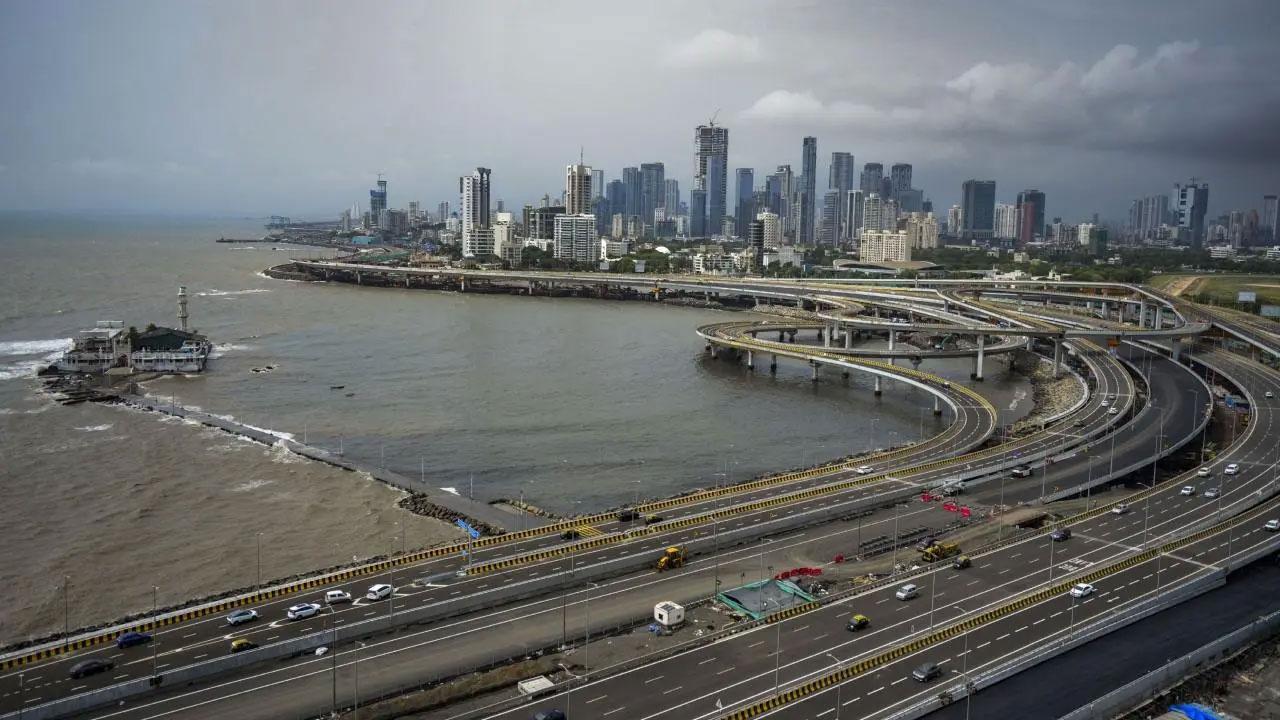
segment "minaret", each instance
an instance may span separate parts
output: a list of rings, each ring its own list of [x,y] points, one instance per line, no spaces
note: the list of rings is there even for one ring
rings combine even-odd
[[[178,290],[178,317],[180,329],[185,332],[188,331],[188,298],[185,286],[180,286]]]

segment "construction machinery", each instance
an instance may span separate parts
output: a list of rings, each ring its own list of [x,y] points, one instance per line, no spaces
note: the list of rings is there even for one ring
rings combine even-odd
[[[920,552],[922,561],[930,563],[958,555],[961,551],[960,545],[952,542],[936,542]]]
[[[682,546],[670,546],[665,549],[664,553],[658,560],[656,564],[656,568],[659,572],[684,566],[686,557],[685,548]]]

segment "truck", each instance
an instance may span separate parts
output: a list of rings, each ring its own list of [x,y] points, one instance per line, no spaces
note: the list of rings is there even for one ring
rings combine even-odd
[[[952,542],[937,542],[927,548],[921,552],[921,559],[925,562],[931,563],[958,555],[961,551],[960,546]]]
[[[656,564],[656,570],[660,572],[671,569],[682,567],[685,562],[685,548],[682,546],[670,546],[665,549],[663,554],[658,560]]]

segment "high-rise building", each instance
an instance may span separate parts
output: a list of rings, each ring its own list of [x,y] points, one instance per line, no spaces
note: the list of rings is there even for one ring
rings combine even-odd
[[[906,230],[910,246],[915,249],[934,249],[938,247],[939,243],[937,219],[930,213],[911,212],[906,221]]]
[[[769,208],[779,216],[784,236],[785,235],[795,238],[794,217],[792,213],[793,197],[795,190],[795,179],[790,165],[779,165],[772,176],[777,193],[775,197],[771,189],[771,202],[776,201],[778,206]]]
[[[962,227],[963,221],[963,208],[959,205],[953,205],[948,209],[947,224],[947,235],[954,237],[958,237]]]
[[[1019,207],[1012,204],[996,203],[994,210],[994,222],[993,235],[996,239],[1013,241],[1019,237]]]
[[[612,180],[607,185],[605,202],[610,216],[617,214],[625,215],[626,205],[626,188],[624,183],[620,180]]]
[[[665,217],[669,219],[673,218],[680,213],[680,207],[681,201],[680,196],[679,183],[677,179],[668,178],[664,180],[664,201]]]
[[[766,210],[759,213],[756,219],[762,223],[763,231],[763,243],[765,248],[775,249],[781,246],[782,242],[781,225],[779,216],[775,213]]]
[[[854,178],[855,170],[853,154],[846,152],[833,152],[831,156],[831,162],[829,170],[829,189],[838,191],[839,197],[837,228],[836,236],[838,240],[848,239],[850,235],[850,228],[846,226],[846,220],[848,216],[848,192],[854,188]]]
[[[623,182],[625,190],[625,202],[622,212],[628,217],[640,214],[643,200],[643,184],[641,170],[637,167],[625,167],[623,171]]]
[[[861,189],[854,189],[847,192],[845,201],[846,215],[843,225],[846,229],[847,234],[846,241],[856,241],[864,222],[864,195]]]
[[[887,177],[882,177],[880,195],[887,200],[895,200],[895,194],[893,190],[892,178],[885,176]]]
[[[490,226],[490,169],[479,167],[471,176],[461,176],[459,184],[461,199],[462,219],[461,217],[463,254],[468,257],[477,257],[487,254],[492,254],[492,234],[488,233],[486,238],[479,237],[476,230],[488,230]],[[486,243],[489,252],[484,252]]]
[[[447,221],[450,215],[450,203],[446,201],[438,204],[436,223],[442,223]]]
[[[1202,248],[1204,240],[1204,219],[1208,204],[1209,186],[1192,178],[1186,185],[1175,184],[1172,199],[1172,203],[1180,235],[1186,235],[1186,241],[1194,249],[1198,250]]]
[[[765,230],[764,223],[760,220],[754,220],[748,223],[748,227],[746,235],[747,242],[747,246],[752,253],[751,258],[752,266],[755,271],[761,271],[765,245]]]
[[[523,244],[516,237],[512,213],[499,211],[494,214],[492,226],[493,240],[493,249],[492,253],[502,260],[513,265],[519,262]]]
[[[879,193],[864,194],[862,215],[861,236],[870,232],[875,232],[885,229],[884,204]]]
[[[865,196],[874,193],[878,195],[882,192],[883,166],[881,163],[866,163],[860,176],[860,188],[863,192]]]
[[[907,231],[886,230],[880,231],[869,231],[864,229],[859,250],[859,259],[865,262],[901,262],[910,261],[912,248]]]
[[[555,216],[565,214],[566,208],[562,206],[534,207],[526,205],[524,211],[525,234],[528,238],[546,241],[554,239]]]
[[[352,213],[351,209],[344,209],[340,216],[340,228],[342,232],[350,232],[352,229]]]
[[[408,205],[408,216],[410,221],[418,221],[420,214],[420,203],[417,201],[410,201]]]
[[[911,164],[903,163],[896,163],[891,166],[890,174],[892,194],[893,198],[898,200],[901,205],[900,194],[912,189],[912,176],[913,168]]]
[[[825,192],[822,206],[821,221],[818,232],[817,241],[819,245],[832,246],[838,245],[841,198],[841,192],[837,190],[829,190]]]
[[[815,240],[816,184],[816,171],[817,141],[815,136],[805,136],[802,142],[802,193],[800,213],[799,242],[806,244],[812,244]]]
[[[707,194],[707,218],[706,229],[708,235],[724,235],[723,228],[727,214],[727,207],[724,202],[725,196],[721,196],[719,204],[715,205],[715,187],[727,188],[725,158],[718,156],[710,156],[707,162],[707,179],[709,187]]]
[[[591,167],[581,164],[574,164],[566,167],[565,186],[565,205],[567,214],[574,215],[590,214],[592,207],[592,182],[594,173]]]
[[[1259,230],[1264,243],[1270,245],[1275,245],[1280,237],[1280,223],[1278,199],[1276,195],[1264,195],[1261,215],[1259,221]]]
[[[961,236],[972,241],[982,241],[991,239],[994,229],[994,218],[996,183],[994,180],[971,180],[962,183],[962,219]]]
[[[370,213],[376,224],[381,212],[388,207],[387,200],[387,181],[380,178],[377,181],[377,189],[370,189]]]
[[[702,192],[702,210],[700,214],[691,198],[692,234],[696,237],[707,236],[721,226],[726,210],[728,145],[728,129],[710,123],[695,128],[695,154],[693,190]],[[712,177],[713,170],[718,165],[718,172]]]
[[[663,163],[659,162],[645,163],[640,166],[641,178],[641,192],[640,215],[644,224],[652,227],[655,222],[655,209],[665,206],[665,168]]]
[[[739,237],[746,237],[748,228],[755,214],[754,201],[754,170],[750,168],[739,168],[735,171],[736,179],[736,203],[734,215],[735,219],[736,233]]]
[[[594,216],[587,214],[563,214],[555,216],[554,233],[554,256],[559,259],[577,262],[594,262],[599,260],[600,243],[595,233],[596,222]]]
[[[593,169],[592,174],[592,200],[597,199],[602,197],[604,192],[604,174],[603,170],[597,169]]]
[[[1028,189],[1018,193],[1017,200],[1019,230],[1017,248],[1024,248],[1038,236],[1043,238],[1044,232],[1045,204],[1045,194],[1037,189]]]
[[[690,211],[689,236],[697,238],[708,236],[707,215],[707,191],[696,187],[691,190],[690,205]]]

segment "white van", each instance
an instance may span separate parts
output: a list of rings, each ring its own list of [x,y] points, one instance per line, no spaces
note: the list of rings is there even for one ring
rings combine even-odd
[[[366,596],[367,600],[375,601],[385,599],[391,596],[395,589],[390,584],[376,584],[369,587]]]

